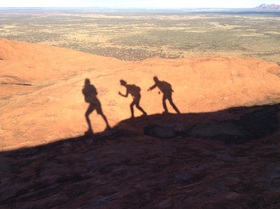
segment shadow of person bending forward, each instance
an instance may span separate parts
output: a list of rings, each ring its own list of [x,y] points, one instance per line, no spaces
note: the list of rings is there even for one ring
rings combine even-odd
[[[125,87],[126,87],[126,92],[127,93],[123,94],[120,92],[119,91],[119,95],[122,95],[120,96],[127,97],[130,93],[133,98],[133,100],[131,104],[130,103],[131,118],[134,118],[134,111],[133,107],[136,106],[136,108],[140,110],[143,114],[142,116],[147,116],[147,114],[140,105],[141,93],[140,95],[141,88],[133,84],[127,84],[127,82],[123,80],[120,80],[120,84]]]
[[[85,135],[93,135],[93,132],[89,116],[95,109],[99,115],[101,115],[104,120],[106,124],[106,130],[110,129],[109,123],[108,123],[107,119],[102,110],[100,101],[98,100],[97,95],[98,94],[96,88],[91,84],[89,79],[87,77],[85,80],[84,88],[82,89],[82,93],[83,93],[85,98],[85,102],[89,103],[89,105],[87,111],[85,112],[85,116],[88,126],[88,131],[85,132]]]
[[[168,100],[170,104],[176,112],[178,114],[180,114],[180,112],[179,110],[173,102],[172,97],[172,92],[174,92],[172,88],[171,84],[165,81],[160,81],[156,75],[153,79],[155,83],[155,84],[148,89],[148,91],[150,91],[157,87],[158,87],[163,94],[162,102],[163,104],[164,112],[162,113],[169,113],[167,108],[166,101],[167,100]]]

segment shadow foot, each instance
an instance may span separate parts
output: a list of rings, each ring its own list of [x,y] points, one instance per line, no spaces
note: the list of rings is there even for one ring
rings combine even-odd
[[[87,130],[89,131],[86,131],[84,135],[87,136],[93,136],[94,134],[92,130]]]

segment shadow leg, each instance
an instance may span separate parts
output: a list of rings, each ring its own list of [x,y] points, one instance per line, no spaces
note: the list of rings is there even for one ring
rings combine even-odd
[[[144,111],[142,107],[141,108],[139,104],[140,103],[136,104],[136,106],[143,114],[143,116],[147,116],[147,113]]]
[[[172,98],[169,98],[170,105],[171,105],[176,112],[177,114],[181,114],[179,110],[174,103],[173,104]]]
[[[90,119],[89,116],[92,112],[94,109],[95,108],[91,106],[93,105],[90,105],[87,110],[85,114],[86,121],[88,125],[88,131],[85,133],[91,133],[89,134],[93,133],[93,132]]]
[[[110,126],[106,117],[103,113],[103,112],[99,115],[101,115],[106,124],[106,130],[110,129]]]
[[[134,111],[133,107],[135,104],[133,101],[130,105],[131,117],[132,118],[134,118]]]
[[[163,95],[162,104],[163,102],[164,113],[168,113],[167,105],[166,104],[166,99],[168,99],[164,96]]]

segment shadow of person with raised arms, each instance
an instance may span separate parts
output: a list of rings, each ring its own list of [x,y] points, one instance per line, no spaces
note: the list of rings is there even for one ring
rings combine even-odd
[[[130,105],[131,114],[131,118],[134,118],[134,106],[136,106],[136,108],[140,110],[143,114],[142,116],[147,116],[147,114],[140,105],[141,93],[140,95],[141,88],[133,84],[127,84],[127,82],[123,80],[120,80],[120,84],[125,87],[126,87],[126,93],[124,94],[123,95],[120,91],[119,94],[120,95],[127,98],[130,93],[133,98],[133,100],[131,104]]]
[[[93,132],[89,116],[95,109],[99,115],[101,115],[104,120],[106,124],[106,130],[110,129],[109,123],[108,123],[107,119],[102,110],[100,101],[98,100],[97,95],[98,94],[96,88],[90,83],[90,79],[86,78],[85,81],[84,88],[82,89],[82,93],[83,93],[85,98],[85,102],[89,103],[89,106],[86,112],[85,111],[85,116],[88,126],[88,131],[85,132],[85,135],[93,135]]]
[[[172,92],[174,92],[172,88],[171,84],[165,81],[160,81],[156,75],[153,79],[155,83],[155,84],[148,89],[148,91],[150,91],[157,87],[158,87],[163,94],[162,102],[163,104],[164,112],[162,113],[169,113],[167,108],[166,101],[167,100],[168,100],[170,104],[176,112],[178,114],[180,114],[180,112],[179,110],[173,102],[172,97]]]

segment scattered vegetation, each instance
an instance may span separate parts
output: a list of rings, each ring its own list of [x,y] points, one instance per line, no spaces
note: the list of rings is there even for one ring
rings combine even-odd
[[[201,13],[176,11],[170,12],[158,12],[120,11],[76,10],[54,10],[50,11],[46,10],[42,11],[38,10],[24,10],[16,11],[6,9],[1,11],[0,20],[0,37],[15,40],[59,46],[101,55],[113,57],[125,60],[140,60],[155,56],[173,58],[202,55],[208,56],[215,55],[225,55],[255,57],[280,63],[280,16],[276,14],[258,13],[227,13],[223,12],[219,13]]]

